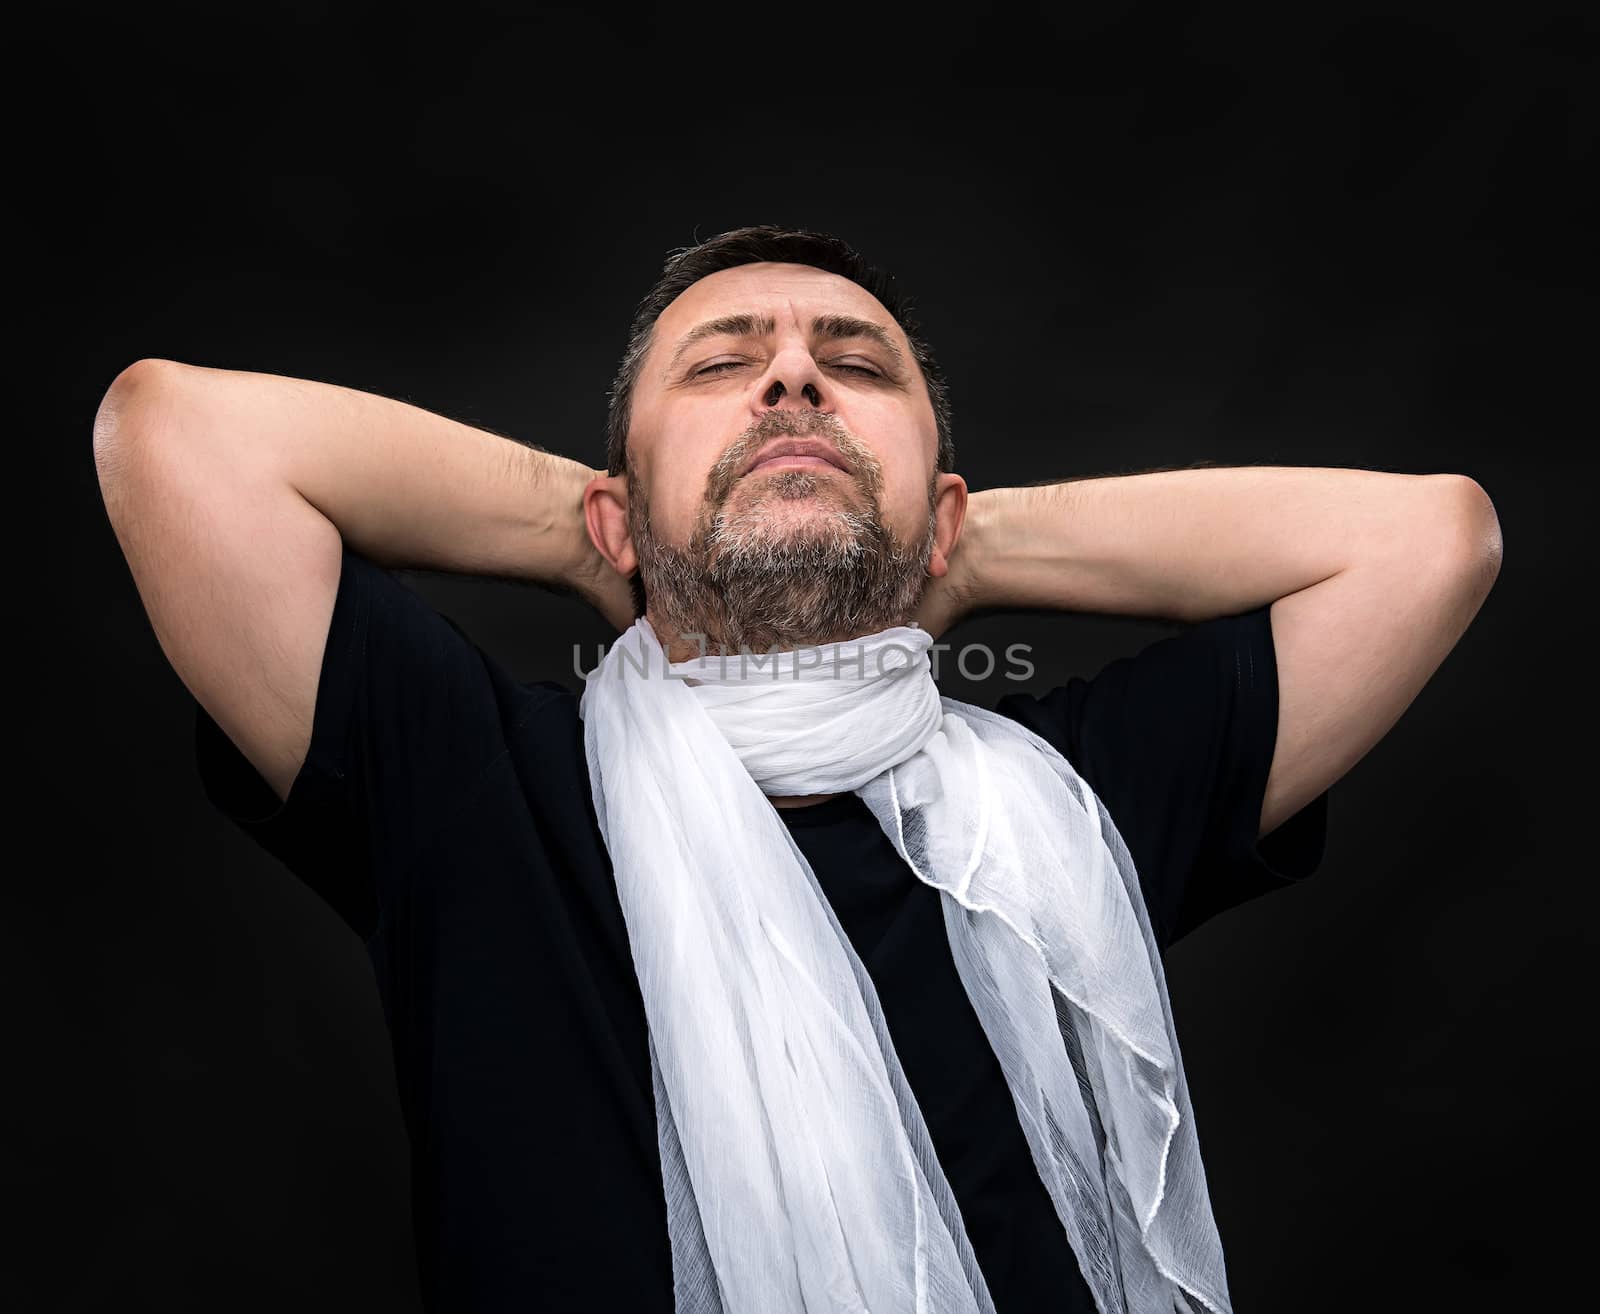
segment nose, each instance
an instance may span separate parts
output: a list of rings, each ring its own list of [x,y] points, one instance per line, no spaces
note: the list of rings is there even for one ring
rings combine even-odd
[[[776,409],[804,413],[808,411],[832,411],[834,400],[815,353],[796,324],[791,327],[770,358],[751,392],[746,395],[755,420],[759,421],[768,413]]]
[[[768,389],[763,398],[763,404],[768,407],[775,407],[787,391],[785,384],[780,380],[775,380]],[[801,393],[812,407],[818,407],[821,403],[820,395],[814,385],[809,381],[802,386]]]

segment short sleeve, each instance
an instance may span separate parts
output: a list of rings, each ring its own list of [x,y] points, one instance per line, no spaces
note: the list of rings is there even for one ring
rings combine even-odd
[[[402,865],[430,823],[503,747],[508,678],[456,625],[384,569],[346,546],[321,663],[310,744],[301,768],[283,801],[197,701],[194,732],[195,765],[210,803],[311,887],[365,940],[375,934],[386,893],[381,872]]]
[[[1165,948],[1219,912],[1311,876],[1321,864],[1326,842],[1328,795],[1325,791],[1263,838],[1257,832],[1275,748],[1278,719],[1278,678],[1270,606],[1200,622],[1107,664],[1093,679],[1075,678],[1041,696],[1011,694],[996,707],[1056,746],[1101,799],[1134,859],[1158,942]]]

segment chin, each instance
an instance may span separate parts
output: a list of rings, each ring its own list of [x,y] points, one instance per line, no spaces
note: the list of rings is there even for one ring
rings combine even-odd
[[[769,568],[784,559],[795,565],[800,561],[852,557],[859,553],[865,527],[860,513],[814,501],[771,504],[763,502],[730,509],[710,539],[711,558],[725,565],[738,560],[749,566],[759,561]]]
[[[819,551],[830,557],[836,554],[854,555],[876,520],[872,510],[860,504],[855,485],[846,474],[819,474],[805,468],[789,468],[747,477],[738,484],[722,506],[711,535],[712,556],[744,558],[747,562],[767,553],[783,556],[785,550],[813,555]]]
[[[748,476],[738,484],[725,505],[730,508],[737,503],[742,510],[759,504],[771,512],[780,512],[791,506],[802,512],[853,507],[859,501],[854,483],[843,473],[819,473],[803,468],[783,468]]]

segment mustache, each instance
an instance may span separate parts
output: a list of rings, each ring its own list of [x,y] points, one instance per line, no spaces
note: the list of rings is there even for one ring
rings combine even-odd
[[[882,482],[878,464],[870,449],[830,412],[814,410],[771,410],[750,426],[728,447],[709,472],[705,500],[706,509],[718,508],[728,495],[750,457],[763,445],[774,438],[816,436],[830,441],[856,472],[853,478],[875,496]]]

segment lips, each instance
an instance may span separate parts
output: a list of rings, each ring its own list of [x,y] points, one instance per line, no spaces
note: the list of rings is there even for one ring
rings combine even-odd
[[[739,473],[742,477],[764,462],[785,456],[807,456],[821,459],[848,474],[853,473],[849,465],[834,447],[824,440],[813,438],[780,438],[767,443],[756,452]]]

